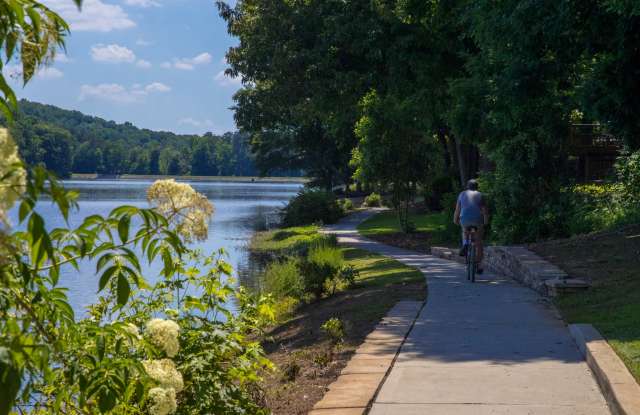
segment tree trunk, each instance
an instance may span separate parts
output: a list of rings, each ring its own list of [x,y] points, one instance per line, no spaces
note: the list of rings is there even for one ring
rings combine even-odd
[[[463,150],[462,143],[458,140],[451,133],[450,137],[454,143],[456,151],[460,181],[461,186],[464,188],[468,180],[468,176],[467,161]]]
[[[448,143],[447,144],[446,132],[444,128],[439,129],[437,134],[438,140],[442,148],[443,153],[444,165],[444,174],[448,176],[451,172],[452,162],[451,152],[450,154]]]

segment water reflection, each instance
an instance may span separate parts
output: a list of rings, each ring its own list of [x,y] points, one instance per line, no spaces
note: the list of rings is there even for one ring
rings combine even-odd
[[[213,202],[215,209],[214,215],[210,224],[208,240],[194,245],[205,253],[211,253],[223,248],[228,252],[228,260],[237,272],[242,283],[250,286],[255,284],[255,266],[251,263],[246,246],[248,241],[255,231],[263,228],[273,222],[275,212],[297,193],[302,184],[294,183],[237,183],[212,181],[212,182],[190,182],[197,191],[204,194]],[[78,226],[86,216],[95,214],[106,215],[115,207],[126,204],[141,207],[147,207],[146,190],[152,182],[146,181],[89,181],[71,180],[65,182],[65,186],[80,191],[79,210],[70,216],[69,225],[73,227]],[[86,263],[81,266],[80,273],[67,269],[61,276],[59,285],[69,287],[68,295],[71,305],[78,314],[96,299],[97,285],[94,264]],[[50,202],[42,201],[36,208],[46,219],[48,228],[64,226],[64,220]],[[158,268],[152,266],[145,270],[145,278],[154,282]],[[12,212],[13,222],[16,223],[16,212]]]

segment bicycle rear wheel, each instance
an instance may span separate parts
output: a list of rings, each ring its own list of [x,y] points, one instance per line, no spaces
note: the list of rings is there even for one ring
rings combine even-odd
[[[477,265],[476,260],[476,248],[475,243],[472,242],[469,247],[469,252],[468,275],[468,280],[472,282],[473,283],[475,282],[475,278]]]

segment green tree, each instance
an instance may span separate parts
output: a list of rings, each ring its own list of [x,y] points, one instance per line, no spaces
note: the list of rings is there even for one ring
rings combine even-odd
[[[198,176],[213,176],[218,174],[219,172],[217,165],[215,143],[214,145],[212,135],[201,138],[197,138],[195,139],[191,149],[191,174]]]
[[[22,80],[25,85],[31,79],[39,67],[52,61],[58,48],[64,47],[64,39],[70,30],[67,23],[57,14],[41,3],[34,0],[8,0],[0,3],[0,47],[8,63],[17,55],[21,64]],[[0,109],[8,118],[12,118],[12,112],[16,110],[17,105],[16,96],[6,81],[3,69],[6,61],[0,60],[0,90],[3,94],[0,98]],[[79,8],[83,0],[73,0]]]
[[[44,163],[47,169],[52,170],[61,177],[65,178],[70,176],[72,172],[73,160],[72,138],[68,131],[57,127],[45,124],[36,124],[32,129],[39,146],[40,153],[38,157],[38,161]]]
[[[394,204],[398,212],[401,228],[406,232],[411,231],[411,225],[408,221],[408,209],[418,185],[424,183],[429,173],[433,168],[434,160],[438,155],[434,137],[425,134],[424,129],[417,120],[416,113],[420,111],[412,100],[394,96],[381,96],[377,92],[373,91],[364,97],[361,105],[363,115],[356,125],[356,133],[360,140],[358,146],[353,153],[352,164],[356,168],[355,177],[363,183],[378,184],[384,187],[391,186]]]
[[[102,170],[102,151],[94,143],[86,142],[79,145],[76,150],[73,159],[73,171],[76,173],[96,173]]]

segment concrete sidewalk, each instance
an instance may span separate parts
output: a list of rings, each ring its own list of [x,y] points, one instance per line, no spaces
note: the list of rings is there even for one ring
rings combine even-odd
[[[337,234],[340,242],[390,257],[421,270],[427,277],[429,293],[427,303],[401,350],[395,363],[378,393],[370,413],[375,415],[390,414],[468,415],[501,414],[529,414],[590,415],[610,413],[602,394],[564,324],[546,300],[535,292],[510,280],[489,274],[481,275],[474,285],[466,280],[462,265],[431,256],[384,245],[359,236],[354,227],[374,212],[357,212],[338,224],[327,228],[327,232]]]

